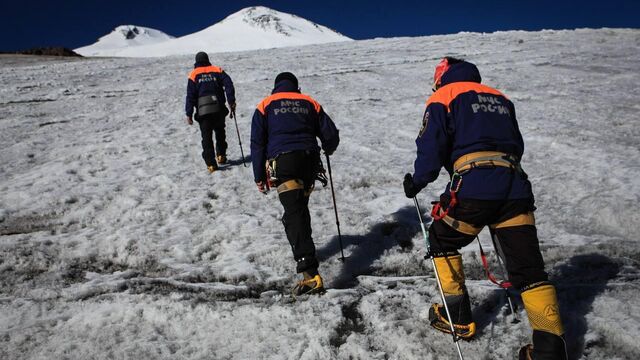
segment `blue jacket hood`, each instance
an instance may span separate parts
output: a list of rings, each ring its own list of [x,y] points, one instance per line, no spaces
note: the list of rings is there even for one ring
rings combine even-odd
[[[458,63],[454,64],[442,75],[441,86],[447,85],[451,83],[460,82],[470,82],[481,83],[481,76],[478,69],[474,64],[465,61]]]
[[[295,92],[300,93],[299,88],[297,88],[293,82],[289,80],[282,80],[277,83],[274,88],[272,92],[272,94],[283,92]]]

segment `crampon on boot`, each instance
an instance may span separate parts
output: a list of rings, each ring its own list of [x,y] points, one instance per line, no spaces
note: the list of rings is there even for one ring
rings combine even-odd
[[[520,349],[518,359],[521,360],[533,360],[533,345],[531,344],[527,344]]]
[[[294,286],[292,290],[292,294],[294,298],[301,296],[316,294],[324,294],[326,291],[323,285],[323,280],[319,274],[312,276],[305,274],[305,279],[301,280]]]
[[[471,339],[475,334],[477,325],[473,322],[469,296],[464,285],[465,279],[461,255],[456,252],[455,254],[450,254],[446,256],[435,256],[434,261],[439,274],[442,288],[452,319],[455,331],[457,336],[464,339]],[[443,305],[439,304],[433,304],[429,311],[429,318],[431,326],[440,331],[451,334],[450,322]]]
[[[432,327],[444,333],[451,334],[451,327],[444,306],[440,304],[432,304],[432,305],[429,311],[429,320]],[[453,324],[457,336],[466,340],[470,340],[476,334],[476,325],[474,321],[467,324]]]
[[[533,343],[536,345],[528,344],[522,347],[519,352],[518,360],[567,360],[568,356],[566,348],[566,344],[564,338],[560,336],[542,331],[534,330],[533,337]]]

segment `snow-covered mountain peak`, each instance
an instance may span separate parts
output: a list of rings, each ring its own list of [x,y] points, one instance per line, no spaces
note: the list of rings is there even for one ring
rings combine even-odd
[[[261,6],[245,8],[230,15],[221,21],[200,31],[174,39],[169,37],[162,40],[153,33],[156,32],[167,35],[156,30],[130,25],[120,26],[104,37],[97,43],[88,47],[77,49],[79,53],[85,56],[89,55],[139,57],[156,57],[185,54],[193,54],[199,51],[218,52],[238,51],[284,47],[346,41],[351,39],[333,30],[300,17]],[[131,42],[136,42],[139,38],[159,40],[135,46],[131,46]],[[100,53],[92,50],[102,42],[119,44],[108,48],[99,47]]]
[[[122,49],[160,43],[174,38],[174,37],[155,29],[134,25],[120,25],[108,34],[99,38],[97,42],[91,45],[75,49],[76,52],[84,56],[108,56],[113,52]]]
[[[292,32],[295,32],[296,28],[289,22],[286,20],[295,19],[307,21],[299,17],[291,14],[284,13],[262,6],[255,6],[253,7],[245,8],[229,16],[220,23],[228,23],[236,21],[241,21],[249,26],[269,32],[270,31],[278,33],[287,36],[292,36]],[[312,23],[317,28],[319,28],[318,24]]]
[[[261,19],[270,19],[276,21],[281,21],[281,15],[287,15],[293,17],[298,17],[298,16],[290,14],[283,13],[273,9],[267,7],[261,6],[252,6],[240,10],[228,16],[220,22],[231,21],[236,19],[240,19],[247,23],[262,23]]]
[[[99,41],[104,40],[136,40],[137,43],[153,41],[154,42],[169,40],[175,38],[159,30],[135,25],[120,25],[114,29],[111,33],[100,38]]]
[[[116,27],[113,32],[115,34],[119,34],[127,40],[132,40],[139,36],[146,37],[154,37],[154,34],[151,32],[159,32],[159,31],[143,27],[139,27],[134,25],[123,25]]]
[[[295,15],[281,12],[273,9],[262,6],[255,6],[240,10],[226,18],[223,22],[227,20],[232,21],[238,19],[252,27],[261,29],[267,32],[274,32],[286,36],[295,36],[296,32],[300,33],[310,30],[316,31],[322,33],[334,34],[343,38],[348,39],[334,30],[327,28]]]
[[[291,26],[284,24],[276,11],[263,7],[251,7],[242,12],[242,21],[252,26],[261,28],[267,31],[272,30],[277,32],[286,36],[292,36],[287,30],[291,29]]]

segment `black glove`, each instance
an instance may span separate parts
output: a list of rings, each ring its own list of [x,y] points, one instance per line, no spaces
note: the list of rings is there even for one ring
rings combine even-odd
[[[405,194],[408,198],[412,198],[416,196],[416,195],[420,190],[415,185],[413,181],[412,175],[410,173],[406,173],[404,178],[403,185],[404,190]]]

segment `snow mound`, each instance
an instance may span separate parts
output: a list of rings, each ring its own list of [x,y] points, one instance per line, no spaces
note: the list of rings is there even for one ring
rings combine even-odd
[[[194,54],[199,51],[216,52],[225,52],[264,49],[347,41],[351,39],[331,29],[294,15],[277,11],[266,7],[257,6],[243,9],[230,15],[218,23],[195,33],[176,38],[163,41],[151,42],[142,46],[112,46],[96,55],[102,55],[128,57],[160,57],[174,55]],[[83,56],[93,55],[80,52]]]

